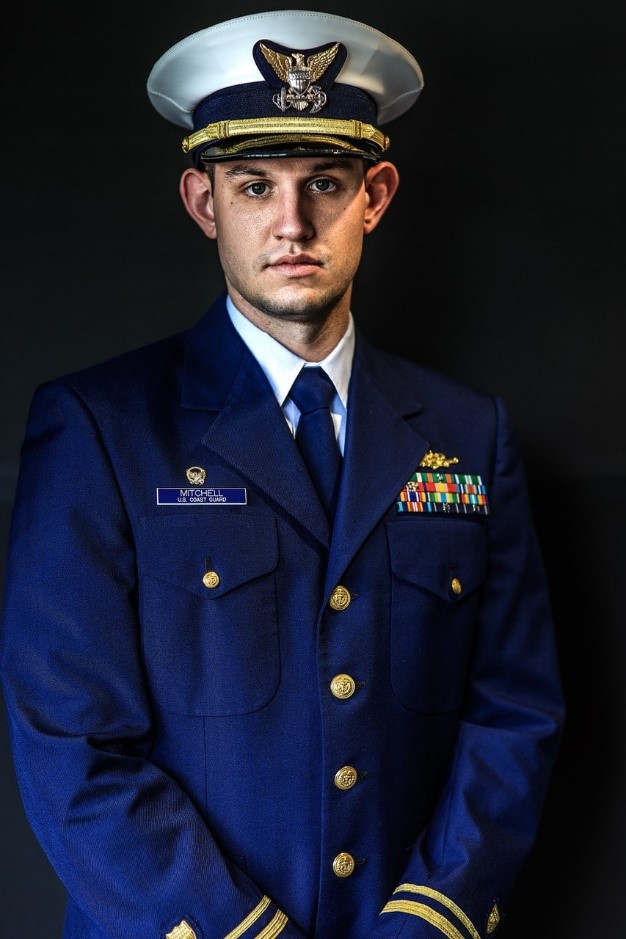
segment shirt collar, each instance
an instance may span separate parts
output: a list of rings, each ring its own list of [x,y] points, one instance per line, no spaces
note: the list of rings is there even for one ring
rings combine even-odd
[[[331,378],[343,407],[347,410],[348,392],[355,346],[355,331],[353,318],[350,312],[348,326],[343,336],[327,357],[320,362],[310,363],[296,355],[241,314],[227,295],[226,303],[229,315],[235,328],[261,366],[281,407],[283,406],[295,379],[304,365],[308,364],[321,366]]]

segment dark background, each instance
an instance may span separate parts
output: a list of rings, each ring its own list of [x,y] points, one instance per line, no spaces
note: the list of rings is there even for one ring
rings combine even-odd
[[[624,364],[625,61],[623,5],[613,1],[423,0],[411,6],[337,0],[331,11],[371,23],[408,46],[423,68],[427,85],[414,110],[388,127],[401,177],[400,193],[380,227],[367,241],[352,308],[366,336],[382,347],[421,361],[504,397],[522,441],[536,522],[551,582],[569,719],[536,848],[526,866],[500,934],[505,939],[623,939],[626,819],[626,669],[622,590],[626,577],[623,530],[626,504],[626,430],[622,409],[626,380]],[[2,558],[28,404],[35,386],[44,380],[174,332],[196,321],[222,284],[214,248],[185,214],[176,189],[182,168],[181,131],[152,111],[144,85],[153,62],[174,42],[223,18],[269,8],[252,2],[227,5],[112,2],[83,8],[37,2],[13,6],[2,55],[3,194],[1,411],[0,474]],[[62,889],[24,819],[2,722],[0,766],[0,939],[59,939],[64,899]],[[79,480],[80,465],[67,472]]]

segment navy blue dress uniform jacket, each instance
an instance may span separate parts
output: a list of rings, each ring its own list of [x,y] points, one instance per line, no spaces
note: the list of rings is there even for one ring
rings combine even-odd
[[[545,575],[530,517],[522,464],[500,400],[372,348],[358,335],[349,398],[346,448],[333,537],[282,413],[259,365],[234,330],[221,297],[191,330],[39,387],[29,417],[12,522],[3,629],[3,677],[18,781],[29,821],[69,894],[65,939],[273,939],[394,939],[480,939],[494,932],[536,832],[560,734],[562,703]],[[451,471],[482,476],[490,514],[402,513],[397,498],[429,449],[459,459]],[[157,504],[157,488],[189,488],[189,467],[206,470],[205,487],[245,490],[246,504]],[[339,584],[348,603],[328,604]]]

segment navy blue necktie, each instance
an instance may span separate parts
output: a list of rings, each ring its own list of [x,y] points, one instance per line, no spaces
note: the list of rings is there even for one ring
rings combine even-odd
[[[330,378],[321,367],[303,367],[295,381],[289,394],[301,413],[297,427],[295,439],[326,513],[330,520],[334,512],[334,505],[341,461],[341,456],[330,409],[335,393],[335,388]]]

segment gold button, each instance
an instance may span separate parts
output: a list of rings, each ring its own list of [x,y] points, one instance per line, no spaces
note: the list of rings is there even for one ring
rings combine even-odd
[[[346,699],[351,697],[354,693],[356,689],[356,684],[353,678],[346,674],[339,674],[333,678],[330,684],[330,689],[333,695],[339,699]]]
[[[462,591],[462,584],[458,578],[454,577],[451,582],[451,588],[454,594],[460,595]]]
[[[355,868],[355,861],[353,856],[347,852],[343,852],[338,854],[333,861],[333,871],[337,877],[344,878],[351,876]]]
[[[214,571],[207,571],[203,577],[203,583],[207,588],[211,589],[215,588],[219,585],[220,581],[219,575]]]
[[[338,585],[332,593],[329,600],[329,604],[332,609],[337,611],[341,611],[347,608],[351,601],[351,594],[344,586]]]
[[[335,786],[341,790],[347,790],[352,788],[357,781],[358,775],[357,771],[354,767],[347,765],[338,770],[334,778]]]

